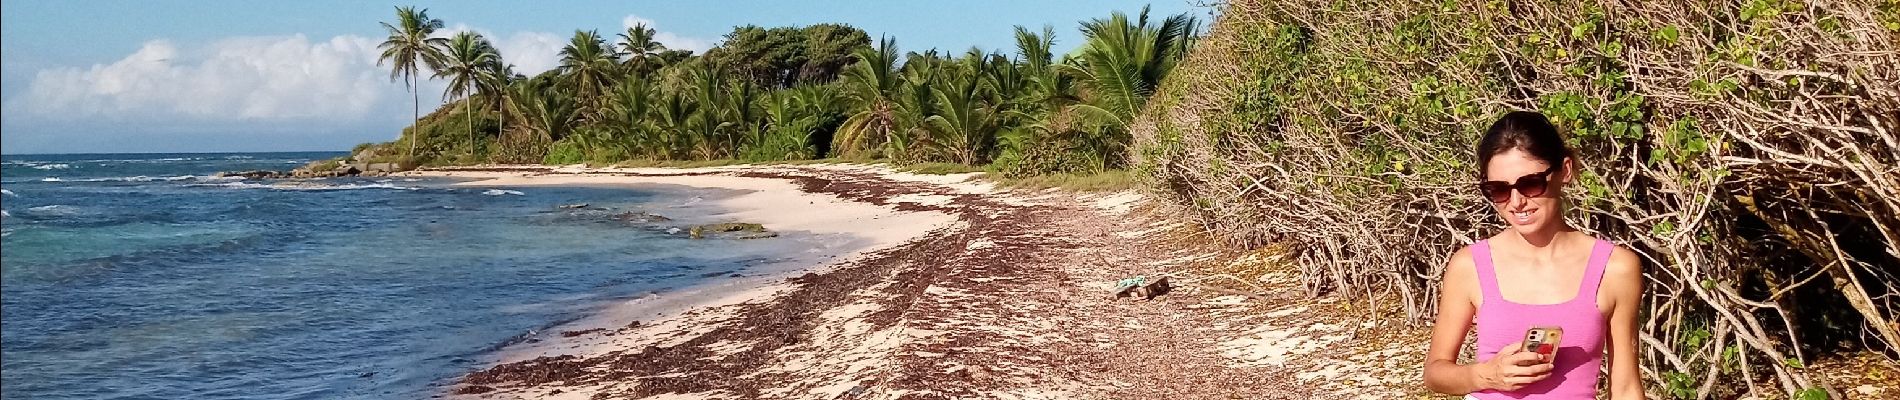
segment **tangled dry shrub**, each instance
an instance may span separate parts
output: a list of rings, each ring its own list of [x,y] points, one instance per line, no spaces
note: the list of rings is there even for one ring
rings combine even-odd
[[[1502,228],[1475,192],[1474,142],[1484,127],[1507,110],[1538,110],[1554,118],[1578,150],[1585,171],[1568,195],[1573,225],[1626,244],[1646,259],[1649,287],[1642,337],[1644,374],[1654,392],[1685,398],[1735,396],[1761,388],[1795,397],[1834,392],[1804,365],[1826,354],[1871,350],[1893,356],[1900,332],[1900,120],[1900,1],[1856,0],[1812,4],[1780,0],[1612,2],[1237,0],[1225,5],[1213,30],[1160,90],[1134,128],[1136,169],[1154,191],[1195,214],[1205,227],[1245,246],[1279,242],[1296,250],[1309,290],[1366,299],[1401,298],[1411,320],[1422,321],[1435,309],[1437,283],[1449,253]],[[1742,379],[1757,385],[1714,385]]]

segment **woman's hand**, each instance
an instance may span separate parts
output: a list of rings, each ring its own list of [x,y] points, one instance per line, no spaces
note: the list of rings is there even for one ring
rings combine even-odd
[[[1491,359],[1478,365],[1474,370],[1480,387],[1503,391],[1513,391],[1547,378],[1554,367],[1552,363],[1545,359],[1541,353],[1522,351],[1522,341],[1505,346]]]

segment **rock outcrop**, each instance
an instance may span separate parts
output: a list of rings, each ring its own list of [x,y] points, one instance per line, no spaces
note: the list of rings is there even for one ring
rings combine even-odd
[[[252,170],[248,171],[240,171],[220,172],[212,176],[219,178],[230,178],[257,179],[273,179],[289,177],[291,175],[283,171],[261,170]]]

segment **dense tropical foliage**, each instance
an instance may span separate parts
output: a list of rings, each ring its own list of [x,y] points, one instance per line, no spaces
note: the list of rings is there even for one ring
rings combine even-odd
[[[390,33],[383,58],[412,88],[424,67],[449,83],[443,98],[450,101],[403,133],[412,150],[374,153],[411,164],[522,163],[613,163],[636,160],[713,160],[773,161],[837,157],[908,164],[931,162],[990,167],[1013,177],[1056,172],[1087,173],[1124,166],[1128,122],[1194,41],[1197,22],[1186,14],[1151,20],[1146,8],[1133,16],[1121,12],[1082,22],[1083,42],[1070,56],[1054,55],[1055,28],[1016,28],[1016,48],[1007,52],[974,48],[958,53],[935,50],[901,52],[894,37],[873,42],[863,30],[837,23],[798,27],[736,26],[717,47],[700,54],[666,48],[644,24],[613,35],[578,30],[560,53],[559,67],[532,77],[518,75],[489,41],[473,31],[433,37],[443,23],[407,6],[385,27]]]

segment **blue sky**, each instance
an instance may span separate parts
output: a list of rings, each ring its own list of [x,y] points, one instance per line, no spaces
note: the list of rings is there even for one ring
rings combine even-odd
[[[251,1],[0,1],[0,122],[0,153],[26,153],[343,150],[359,142],[391,140],[410,121],[410,97],[405,87],[388,79],[388,70],[375,66],[375,45],[385,35],[377,22],[390,20],[395,5],[417,5],[455,30],[484,32],[521,71],[532,73],[553,67],[555,53],[575,29],[597,29],[609,35],[636,21],[649,24],[668,47],[704,50],[737,25],[783,26],[839,21],[866,30],[873,38],[890,34],[905,51],[933,48],[960,51],[972,46],[1003,51],[1012,47],[1011,26],[1056,27],[1058,55],[1081,42],[1076,22],[1121,10],[1132,13],[1149,4],[1157,15],[1188,12],[1207,20],[1210,10],[1190,0],[1120,1],[727,1],[628,2],[624,1],[422,1],[393,3],[384,1],[261,2]],[[440,103],[440,85],[424,82],[421,93],[424,114]]]

